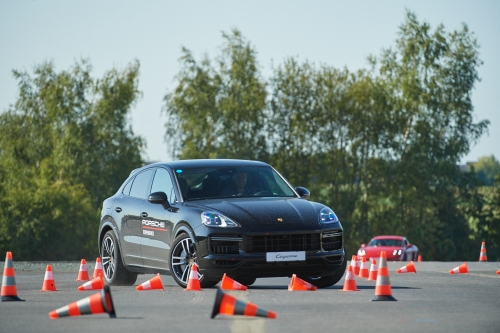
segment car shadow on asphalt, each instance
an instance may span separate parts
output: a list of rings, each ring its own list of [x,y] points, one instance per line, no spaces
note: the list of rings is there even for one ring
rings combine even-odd
[[[270,286],[260,285],[258,286],[248,286],[247,288],[250,290],[287,290],[289,286],[275,286],[277,285]],[[326,288],[322,288],[317,290],[325,289],[323,290],[342,290],[344,286],[337,285]],[[362,290],[374,290],[376,286],[359,286],[358,284],[357,289]],[[391,286],[392,289],[420,289],[422,288],[415,287],[395,286]]]
[[[391,286],[391,289],[420,289],[422,288],[414,287],[396,286]],[[375,289],[375,286],[360,286],[358,285],[357,287],[358,289],[373,290]],[[328,289],[342,289],[342,287],[336,286],[327,288]]]

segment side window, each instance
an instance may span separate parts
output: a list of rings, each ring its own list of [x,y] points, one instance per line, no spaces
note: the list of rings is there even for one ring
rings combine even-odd
[[[168,171],[159,167],[156,171],[150,193],[159,192],[163,192],[167,194],[168,199],[170,203],[174,203],[176,199],[175,197],[172,180]]]
[[[130,191],[130,196],[145,199],[149,193],[148,190],[150,182],[151,177],[154,171],[154,169],[149,169],[137,175],[134,180]]]
[[[135,179],[131,179],[125,186],[122,192],[123,194],[128,195],[130,194],[130,191],[132,184],[134,180]]]

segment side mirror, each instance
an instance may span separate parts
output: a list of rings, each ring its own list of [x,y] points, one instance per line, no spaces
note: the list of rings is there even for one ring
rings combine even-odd
[[[148,197],[148,201],[151,203],[156,204],[161,204],[167,207],[166,208],[170,207],[166,193],[162,192],[153,192],[155,193],[151,193]]]
[[[361,244],[361,248],[367,247],[366,246],[366,244]]]
[[[305,199],[309,197],[310,195],[310,193],[306,188],[302,187],[295,187],[295,191],[299,194],[300,197]]]
[[[406,248],[409,248],[413,245],[409,243],[408,243],[406,246]]]

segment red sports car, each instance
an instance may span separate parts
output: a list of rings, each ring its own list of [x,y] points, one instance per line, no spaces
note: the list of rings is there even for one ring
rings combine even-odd
[[[380,257],[380,251],[386,251],[387,259],[389,261],[408,261],[412,260],[417,261],[418,253],[418,247],[408,241],[406,237],[400,236],[391,236],[385,235],[383,236],[377,236],[371,239],[368,245],[364,244],[363,243],[357,253],[359,258],[366,257],[367,259],[374,258],[376,259]]]

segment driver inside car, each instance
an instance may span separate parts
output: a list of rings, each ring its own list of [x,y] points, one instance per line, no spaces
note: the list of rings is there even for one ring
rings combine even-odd
[[[240,196],[245,192],[246,188],[247,178],[247,174],[244,172],[238,172],[232,176],[231,179],[231,184],[228,186],[224,188],[221,194],[223,196]]]

